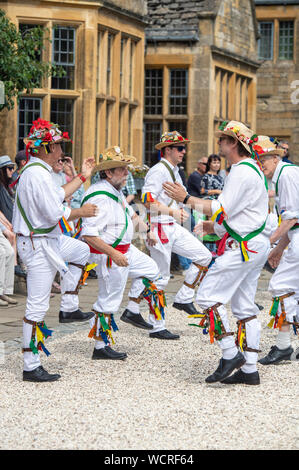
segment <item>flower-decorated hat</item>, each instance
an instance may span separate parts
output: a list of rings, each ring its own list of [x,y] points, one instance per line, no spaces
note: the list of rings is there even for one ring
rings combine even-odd
[[[252,145],[257,142],[258,136],[254,132],[254,131],[249,128],[242,123],[237,121],[225,121],[219,126],[219,130],[215,132],[215,137],[221,137],[222,135],[226,135],[230,136],[239,141],[250,154],[252,153]]]
[[[186,138],[185,138],[177,131],[173,131],[171,132],[166,132],[162,134],[160,142],[154,147],[158,150],[160,150],[164,148],[164,147],[171,146],[175,144],[181,144],[179,143],[185,144],[190,142],[190,140]]]
[[[96,171],[100,171],[119,167],[123,167],[136,162],[135,156],[125,155],[122,149],[118,146],[114,146],[105,150],[103,154],[100,154],[99,158],[99,162],[95,169]]]
[[[253,149],[255,153],[257,153],[258,157],[267,156],[272,156],[276,155],[280,157],[284,157],[284,149],[276,147],[275,140],[274,138],[270,138],[267,136],[258,136],[258,141],[253,145]]]
[[[26,152],[27,158],[29,153],[33,154],[38,152],[39,148],[43,145],[65,142],[71,142],[68,132],[62,132],[57,124],[39,118],[35,121],[33,121],[32,126],[28,135],[24,140],[26,147]]]

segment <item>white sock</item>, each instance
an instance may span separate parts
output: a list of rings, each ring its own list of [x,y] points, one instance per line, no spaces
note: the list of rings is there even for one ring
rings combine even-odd
[[[130,300],[128,303],[127,308],[129,310],[133,313],[138,314],[140,310],[139,308],[139,304],[135,302]]]
[[[281,350],[287,349],[291,344],[290,337],[290,331],[279,331],[277,337],[276,342],[276,346]]]
[[[105,341],[101,341],[97,340],[95,342],[95,350],[96,348],[98,350],[103,348],[107,345],[103,342]]]
[[[249,364],[245,363],[241,368],[242,371],[247,374],[256,372],[257,371],[257,367],[256,364]]]
[[[223,359],[228,360],[232,359],[237,355],[238,351],[239,350],[235,347],[237,346],[233,346],[229,348],[227,348],[222,350]]]

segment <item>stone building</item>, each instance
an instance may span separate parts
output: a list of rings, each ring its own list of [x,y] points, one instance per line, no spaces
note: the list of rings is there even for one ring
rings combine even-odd
[[[157,156],[153,149],[162,131],[177,129],[188,136],[193,142],[188,146],[187,165],[187,173],[193,170],[199,157],[213,153],[217,148],[214,131],[222,121],[232,119],[241,120],[254,129],[256,125],[256,73],[259,65],[257,61],[257,28],[254,1],[246,0],[148,0],[148,18],[149,24],[146,28],[144,133],[144,153],[146,163],[156,162]]]
[[[27,135],[30,128],[30,123],[39,116],[60,124],[62,128],[69,131],[74,143],[64,150],[72,154],[77,165],[86,156],[97,155],[110,145],[119,145],[142,160],[144,76],[144,37],[146,6],[146,0],[111,0],[107,1],[93,0],[28,0],[0,1],[0,8],[4,9],[11,21],[23,32],[36,25],[41,25],[50,31],[51,43],[47,42],[43,58],[63,67],[66,72],[65,77],[44,79],[29,97],[25,93],[13,111],[0,113],[0,154],[9,154],[13,159],[17,151],[23,147],[23,137]]]
[[[257,17],[260,37],[258,47],[258,58],[261,64],[257,76],[257,127],[260,133],[272,136],[290,143],[290,155],[293,162],[299,163],[299,1],[289,0],[280,1],[276,0],[255,0]]]

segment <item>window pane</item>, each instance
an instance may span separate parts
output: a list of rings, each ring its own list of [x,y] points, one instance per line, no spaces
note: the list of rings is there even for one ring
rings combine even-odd
[[[28,136],[32,123],[36,119],[41,116],[41,110],[42,100],[39,98],[21,98],[19,102],[18,115],[18,150],[21,150],[25,148],[23,141],[24,138]]]
[[[294,32],[294,22],[292,21],[281,21],[279,24],[279,59],[284,60],[292,60],[293,58],[293,54]]]
[[[108,38],[107,43],[108,41],[107,48],[107,66],[106,85],[106,93],[108,96],[111,95],[111,82],[112,82],[111,78],[112,72],[111,73],[112,67],[112,59],[113,61],[112,50],[114,37],[112,33],[108,33]]]
[[[19,30],[22,35],[23,39],[26,35],[26,33],[35,28],[42,28],[42,26],[37,24],[28,24],[20,23],[19,26]],[[34,87],[39,89],[42,85],[42,73],[38,76],[34,77]],[[42,49],[40,48],[36,50],[35,49],[34,56],[36,61],[41,61],[42,59]]]
[[[162,122],[145,122],[144,125],[144,161],[148,166],[152,166],[158,162],[158,156],[159,154],[157,150],[155,150],[155,146],[160,140],[162,132]]]
[[[145,114],[154,115],[162,115],[163,93],[163,69],[147,69],[145,72]]]
[[[65,71],[66,75],[60,78],[58,77],[52,77],[52,88],[57,89],[74,89],[75,65],[75,28],[60,26],[55,26],[53,29],[53,47],[52,56],[54,64],[62,67]]]
[[[273,22],[259,22],[259,32],[261,37],[260,38],[258,42],[258,53],[259,59],[264,60],[272,60],[273,56]]]
[[[51,122],[58,124],[63,132],[67,131],[72,139],[73,133],[73,113],[74,101],[71,99],[63,99],[51,98]],[[67,155],[72,155],[72,142],[62,144],[63,150]]]
[[[170,72],[170,87],[169,110],[169,114],[187,114],[188,96],[188,70],[184,69],[171,69]]]

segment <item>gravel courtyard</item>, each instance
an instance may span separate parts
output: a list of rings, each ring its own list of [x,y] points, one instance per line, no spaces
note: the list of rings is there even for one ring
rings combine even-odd
[[[53,339],[47,340],[47,346],[51,353],[50,357],[42,356],[42,363],[48,371],[61,373],[62,377],[59,381],[45,384],[36,384],[22,381],[22,356],[19,350],[6,355],[0,368],[0,449],[48,449],[171,450],[286,449],[293,450],[298,449],[298,362],[288,361],[276,366],[259,366],[261,386],[232,386],[221,384],[206,385],[205,378],[217,367],[220,356],[218,345],[209,345],[209,339],[197,328],[188,326],[187,314],[171,308],[171,294],[168,298],[167,328],[182,335],[179,341],[164,341],[149,338],[146,332],[117,321],[120,331],[114,334],[116,342],[115,349],[127,352],[128,358],[124,361],[91,361],[93,342],[87,337],[89,330],[88,324],[73,324],[68,334],[57,331]],[[267,328],[270,295],[261,287],[256,300],[265,306],[259,317],[262,323],[261,356],[268,351],[277,333]],[[298,338],[292,335],[293,348],[298,346]],[[236,324],[231,317],[231,325]]]

